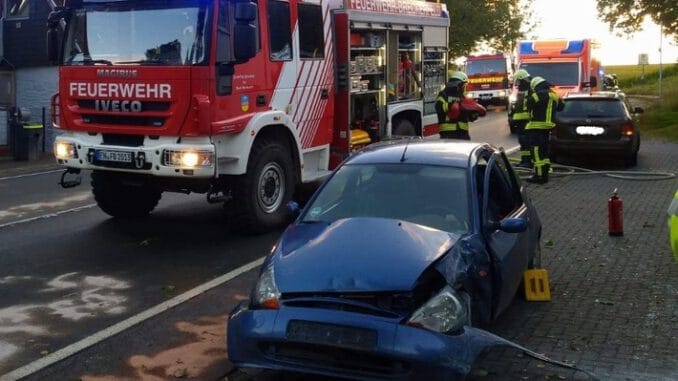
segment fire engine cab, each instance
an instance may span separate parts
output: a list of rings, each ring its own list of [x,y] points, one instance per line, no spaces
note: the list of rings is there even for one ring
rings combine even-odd
[[[152,212],[164,191],[206,193],[208,202],[223,203],[238,226],[260,232],[281,225],[286,219],[286,205],[299,185],[319,181],[352,152],[369,143],[401,136],[422,136],[438,133],[434,102],[446,79],[449,15],[444,5],[412,0],[170,0],[122,1],[67,0],[48,17],[48,55],[59,67],[59,87],[52,99],[52,122],[61,132],[53,147],[58,163],[66,167],[61,183],[65,187],[78,185],[80,170],[91,170],[93,194],[100,208],[113,217],[137,218]]]

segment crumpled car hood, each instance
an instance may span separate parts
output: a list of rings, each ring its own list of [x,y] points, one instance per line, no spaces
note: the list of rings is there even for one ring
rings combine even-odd
[[[352,292],[407,291],[412,289],[416,281],[423,271],[444,254],[454,245],[458,238],[450,233],[403,221],[387,219],[366,217],[339,220],[329,225],[323,223],[299,224],[290,226],[282,236],[271,259],[275,272],[276,284],[282,293],[298,292]]]

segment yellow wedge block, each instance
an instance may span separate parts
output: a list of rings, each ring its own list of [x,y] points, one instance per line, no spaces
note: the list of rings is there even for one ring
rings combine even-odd
[[[529,269],[524,272],[524,277],[525,299],[528,301],[551,301],[551,296],[548,275],[547,271],[544,269]]]

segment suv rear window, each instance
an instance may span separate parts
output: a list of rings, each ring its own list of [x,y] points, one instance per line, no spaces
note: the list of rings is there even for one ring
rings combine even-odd
[[[563,110],[558,112],[558,116],[562,117],[575,118],[581,117],[586,118],[604,117],[609,118],[624,118],[626,115],[626,111],[622,102],[618,99],[575,98],[573,99],[565,99]]]

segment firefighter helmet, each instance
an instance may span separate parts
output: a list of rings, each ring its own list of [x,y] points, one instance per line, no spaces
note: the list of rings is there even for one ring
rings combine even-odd
[[[531,75],[524,69],[520,69],[516,71],[514,75],[515,80],[526,80]]]
[[[454,72],[450,78],[450,81],[455,80],[457,80],[463,83],[467,83],[468,82],[468,78],[466,74],[460,71],[456,71],[455,74]]]
[[[530,86],[532,90],[535,90],[536,86],[546,81],[545,80],[545,79],[541,77],[537,76],[532,79],[530,83]]]

